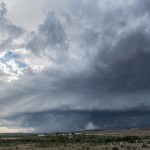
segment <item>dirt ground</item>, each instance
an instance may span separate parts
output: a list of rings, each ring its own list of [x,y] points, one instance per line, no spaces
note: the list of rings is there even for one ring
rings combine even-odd
[[[150,148],[150,147],[146,147],[144,148],[141,146],[123,146],[125,147],[121,146],[117,146],[113,145],[115,146],[99,145],[88,145],[72,144],[68,144],[67,146],[61,145],[51,146],[47,148],[41,148],[37,147],[33,144],[34,145],[27,144],[23,144],[25,145],[19,145],[12,147],[1,147],[0,149],[3,150],[149,150]]]

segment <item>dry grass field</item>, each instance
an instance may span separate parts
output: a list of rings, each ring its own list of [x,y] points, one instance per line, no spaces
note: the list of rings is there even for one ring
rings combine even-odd
[[[40,136],[37,134],[1,134],[0,137],[0,150],[150,150],[150,129],[130,129],[128,130],[116,130],[86,131],[81,134],[75,135],[77,134],[59,134],[55,135],[51,134],[47,134]]]

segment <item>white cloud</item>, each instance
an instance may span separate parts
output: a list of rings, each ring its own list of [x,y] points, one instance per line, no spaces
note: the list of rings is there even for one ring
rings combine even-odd
[[[91,122],[88,122],[86,126],[85,125],[85,130],[89,130],[100,129],[99,127],[95,125]]]

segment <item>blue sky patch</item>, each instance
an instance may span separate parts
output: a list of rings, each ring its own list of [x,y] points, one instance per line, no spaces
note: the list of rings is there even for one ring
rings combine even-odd
[[[20,58],[19,54],[14,53],[16,52],[8,51],[4,56],[0,58],[0,62],[6,66],[10,71],[12,73],[18,74],[18,71],[16,70],[20,69],[24,69],[23,68],[27,67],[27,64],[21,61]],[[13,63],[12,65],[8,62],[12,62],[10,61],[14,61],[14,62],[16,65],[18,69],[16,69],[13,68]]]

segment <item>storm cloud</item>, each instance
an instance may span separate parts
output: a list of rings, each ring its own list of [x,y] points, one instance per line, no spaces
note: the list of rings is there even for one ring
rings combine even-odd
[[[24,75],[18,76],[18,80],[10,83],[3,81],[4,88],[0,88],[0,95],[1,125],[10,128],[24,128],[28,129],[33,128],[33,132],[45,132],[68,131],[82,130],[92,128],[119,128],[142,127],[146,127],[150,126],[149,114],[150,112],[149,102],[150,94],[150,72],[149,68],[150,64],[150,30],[149,26],[150,20],[149,7],[150,5],[148,0],[143,1],[131,0],[126,1],[118,0],[115,3],[110,0],[73,0],[69,1],[65,1],[61,11],[57,8],[52,13],[50,8],[45,8],[49,13],[46,14],[45,20],[36,27],[34,31],[28,31],[9,22],[9,27],[6,18],[7,10],[4,2],[1,5],[1,18],[0,23],[3,22],[4,26],[7,30],[8,38],[2,42],[3,48],[9,50],[10,46],[6,41],[15,38],[21,37],[26,40],[20,45],[11,50],[20,55],[27,67],[22,71]],[[50,5],[53,1],[47,3]]]
[[[67,53],[67,47],[66,38],[66,34],[62,24],[61,23],[55,16],[54,13],[49,13],[44,23],[39,26],[37,34],[36,32],[31,33],[31,39],[27,44],[27,48],[29,48],[34,54],[41,55],[43,54],[48,56],[55,61],[60,61],[60,60],[64,61],[65,57],[65,53]],[[64,59],[63,57],[64,55]]]
[[[6,5],[4,2],[1,2],[0,5],[0,39],[1,37],[0,46],[0,50],[2,51],[7,50],[13,48],[17,48],[18,46],[12,41],[16,39],[17,39],[21,36],[22,36],[25,31],[22,28],[15,25],[9,21],[10,20],[5,17],[7,12]]]

